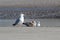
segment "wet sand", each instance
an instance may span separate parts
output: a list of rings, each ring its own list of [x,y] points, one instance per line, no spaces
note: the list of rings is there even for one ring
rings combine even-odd
[[[0,40],[60,40],[60,27],[0,27]]]

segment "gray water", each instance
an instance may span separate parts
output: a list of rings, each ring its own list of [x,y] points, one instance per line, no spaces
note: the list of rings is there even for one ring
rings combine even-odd
[[[41,25],[41,27],[60,27],[60,19],[35,19],[36,23],[38,21],[40,21]],[[7,19],[3,20],[0,20],[0,27],[14,27],[12,25],[16,20],[17,19],[13,20],[15,19],[9,20],[5,20]],[[25,19],[25,22],[28,22],[34,20],[32,19]],[[23,26],[25,26],[24,24]]]

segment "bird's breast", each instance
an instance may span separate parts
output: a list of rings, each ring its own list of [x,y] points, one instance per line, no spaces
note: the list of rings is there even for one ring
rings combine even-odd
[[[19,19],[21,22],[24,22],[24,17],[23,17]]]

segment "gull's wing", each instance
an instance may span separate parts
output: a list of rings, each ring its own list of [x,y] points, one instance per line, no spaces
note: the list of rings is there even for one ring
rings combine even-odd
[[[15,23],[12,25],[14,26],[18,24],[20,20],[18,18]]]

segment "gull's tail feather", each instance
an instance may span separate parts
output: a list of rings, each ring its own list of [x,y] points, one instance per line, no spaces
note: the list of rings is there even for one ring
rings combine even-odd
[[[29,26],[29,24],[27,23],[23,23],[24,25]]]
[[[16,24],[13,24],[14,27]]]
[[[32,23],[28,22],[24,23],[22,23],[28,27],[32,27],[34,25]]]

